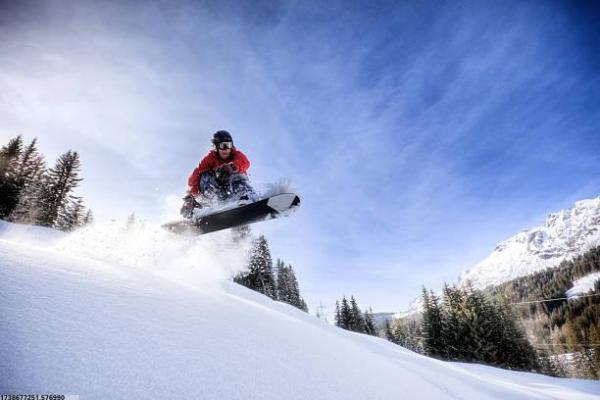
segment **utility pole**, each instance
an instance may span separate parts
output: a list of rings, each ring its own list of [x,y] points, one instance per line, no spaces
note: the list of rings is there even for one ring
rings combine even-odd
[[[322,301],[320,301],[319,305],[317,308],[316,314],[317,318],[324,320],[325,322],[329,322],[327,318],[327,315],[325,311],[327,307],[323,305]]]

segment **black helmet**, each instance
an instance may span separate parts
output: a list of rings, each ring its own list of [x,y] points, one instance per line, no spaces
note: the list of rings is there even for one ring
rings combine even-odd
[[[231,134],[227,131],[223,130],[219,130],[213,134],[212,142],[215,146],[216,145],[223,142],[233,142],[233,140]]]

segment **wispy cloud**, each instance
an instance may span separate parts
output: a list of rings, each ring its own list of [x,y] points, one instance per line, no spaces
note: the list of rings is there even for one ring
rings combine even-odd
[[[598,167],[598,110],[591,106],[598,98],[599,75],[584,66],[590,51],[579,44],[586,31],[558,6],[542,8],[532,4],[379,4],[375,7],[289,2],[249,7],[237,2],[159,4],[71,2],[58,9],[49,3],[9,7],[3,16],[0,73],[0,136],[4,141],[17,133],[39,137],[43,150],[52,157],[71,147],[83,153],[85,181],[82,191],[97,213],[108,218],[134,211],[156,221],[165,196],[182,193],[187,175],[207,149],[211,132],[228,128],[252,162],[251,177],[258,186],[286,177],[291,177],[303,196],[303,207],[294,218],[255,227],[269,235],[274,252],[295,265],[311,302],[328,301],[343,294],[331,282],[339,279],[339,287],[357,288],[357,296],[383,308],[402,307],[414,294],[413,287],[448,280],[489,252],[495,243],[577,195],[592,195],[593,169]]]

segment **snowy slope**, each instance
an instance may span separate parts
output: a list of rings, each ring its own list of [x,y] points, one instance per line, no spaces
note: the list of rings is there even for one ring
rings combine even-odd
[[[573,208],[549,214],[543,225],[522,232],[500,243],[489,256],[474,267],[460,275],[459,280],[462,284],[469,280],[478,288],[483,288],[489,285],[495,285],[522,276],[528,275],[546,268],[558,266],[563,260],[567,260],[584,253],[591,248],[600,245],[600,197],[576,202]]]
[[[71,235],[61,235],[41,229],[30,229],[1,223],[0,228],[0,360],[0,393],[52,393],[80,395],[82,399],[151,398],[244,399],[505,399],[600,399],[600,382],[559,379],[526,373],[511,372],[483,366],[441,362],[418,355],[380,339],[343,331],[291,307],[276,302],[229,282],[225,277],[243,261],[226,235],[209,238],[177,237],[149,229],[126,231],[114,227],[94,228]]]
[[[584,295],[593,290],[595,287],[596,282],[600,280],[600,272],[594,272],[574,281],[573,283],[573,287],[566,292],[567,297],[572,298],[576,298],[580,295]]]

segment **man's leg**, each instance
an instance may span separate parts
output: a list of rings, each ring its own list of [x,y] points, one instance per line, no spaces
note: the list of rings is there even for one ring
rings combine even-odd
[[[207,171],[200,175],[199,188],[203,198],[205,198],[211,205],[215,205],[215,203],[227,201],[231,196],[232,191],[231,188],[231,176],[220,179],[214,171]]]
[[[248,179],[245,174],[234,174],[230,176],[229,184],[231,189],[230,191],[231,193],[230,198],[236,200],[245,200],[254,201],[258,198],[254,190],[250,184]]]
[[[216,202],[222,200],[222,188],[217,179],[213,171],[206,171],[201,174],[199,182],[199,188],[202,198],[212,205]]]

